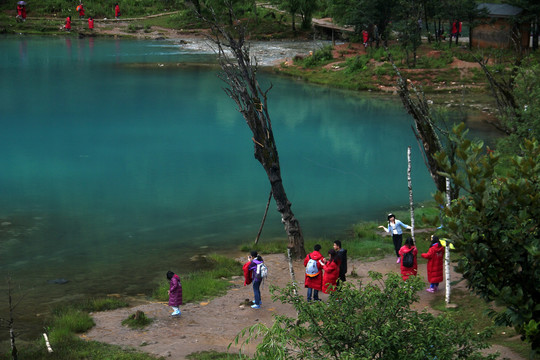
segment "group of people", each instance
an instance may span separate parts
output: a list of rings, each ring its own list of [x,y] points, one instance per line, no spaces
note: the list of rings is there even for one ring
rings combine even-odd
[[[403,229],[411,229],[411,227],[396,219],[394,214],[388,214],[388,227],[380,226],[378,227],[391,234],[397,259],[396,263],[400,263],[400,269],[404,282],[411,276],[416,276],[418,271],[417,257],[418,251],[412,238],[407,238],[404,245],[402,246]],[[443,280],[443,270],[445,249],[437,236],[432,235],[430,248],[427,253],[422,253],[421,256],[426,259],[428,259],[427,270],[428,281],[431,285],[425,290],[432,293],[438,291],[438,286]]]
[[[328,294],[335,291],[339,287],[339,283],[346,281],[347,265],[347,250],[343,249],[340,241],[336,240],[333,245],[333,248],[328,251],[328,259],[321,254],[321,245],[315,245],[313,252],[307,254],[304,260],[304,265],[306,269],[304,286],[307,288],[307,301],[320,301],[319,295],[319,291]]]
[[[307,302],[320,301],[319,292],[329,294],[339,289],[340,282],[346,282],[347,264],[347,250],[343,249],[340,241],[336,240],[332,248],[328,250],[328,258],[323,257],[320,244],[315,245],[313,251],[306,256],[303,263],[306,269],[304,286],[307,290]],[[418,270],[417,255],[418,251],[411,237],[408,237],[402,247],[403,229],[411,229],[411,227],[396,219],[394,214],[388,214],[388,227],[380,226],[379,227],[392,234],[393,242],[402,277],[405,282],[411,276],[417,276]],[[433,293],[438,291],[438,286],[443,280],[443,269],[445,249],[437,236],[431,235],[431,244],[427,253],[421,253],[422,257],[428,260],[427,267],[427,274],[430,285],[425,291]],[[251,251],[247,258],[247,262],[243,264],[244,286],[253,284],[254,299],[251,303],[252,309],[260,309],[262,302],[260,287],[264,277],[260,272],[261,267],[264,263],[263,258],[255,251]],[[169,305],[173,310],[170,316],[177,316],[181,315],[179,308],[182,303],[182,287],[179,276],[171,271],[167,271],[167,278],[170,282],[169,295]]]
[[[17,13],[16,18],[17,22],[25,22],[27,14],[26,13],[26,6],[23,2],[19,2],[17,5]]]
[[[79,15],[79,19],[83,19],[85,16],[85,10],[84,5],[82,2],[76,7],[76,11],[77,11]],[[64,29],[67,31],[71,31],[72,25],[72,20],[71,16],[67,16],[65,20]],[[115,19],[118,20],[121,15],[120,8],[118,3],[115,3],[114,10],[115,15]],[[92,16],[88,17],[88,29],[93,31],[94,27],[94,20]],[[26,13],[25,12],[24,18],[26,17]]]

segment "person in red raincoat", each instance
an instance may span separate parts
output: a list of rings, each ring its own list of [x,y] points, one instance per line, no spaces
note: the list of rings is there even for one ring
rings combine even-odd
[[[19,4],[17,6],[17,14],[16,18],[18,22],[24,22],[26,19],[26,9],[25,5]]]
[[[362,32],[363,41],[363,45],[367,48],[368,45],[369,35],[368,31],[364,29]]]
[[[179,306],[183,304],[182,293],[182,287],[179,276],[171,271],[167,271],[167,278],[170,282],[170,288],[168,292],[169,296],[169,301],[168,305],[172,307],[174,313],[171,313],[171,316],[177,316],[181,315],[181,311],[179,310]]]
[[[115,3],[115,7],[114,9],[115,13],[115,17],[118,21],[118,19],[121,15],[120,9],[118,3]]]
[[[93,30],[94,28],[94,19],[91,17],[89,17],[88,20],[88,26],[89,30]]]
[[[71,16],[69,16],[66,18],[65,25],[66,26],[64,26],[67,31],[70,31],[71,29]]]
[[[252,259],[251,255],[248,255],[248,260],[243,266],[244,282],[244,286],[246,286],[252,283],[253,279],[252,277],[252,273],[249,268],[250,265],[253,259]]]
[[[418,251],[411,237],[406,239],[404,246],[400,247],[399,254],[401,258],[401,265],[400,267],[403,280],[405,281],[411,276],[417,276],[417,255]],[[405,267],[403,263],[403,258],[405,254],[411,252],[412,252],[414,258],[414,262],[412,267]]]
[[[328,253],[329,259],[324,263],[321,259],[319,263],[324,264],[323,267],[324,272],[323,277],[323,287],[322,289],[325,294],[330,294],[328,293],[336,290],[337,279],[339,278],[339,265],[336,261],[337,252],[332,248]]]
[[[420,255],[424,258],[428,259],[427,267],[428,277],[428,282],[430,282],[430,287],[425,290],[432,293],[438,291],[439,283],[443,281],[443,268],[445,249],[441,244],[438,237],[432,234],[431,240],[432,238],[431,245],[427,253]]]
[[[306,256],[304,262],[304,266],[307,266],[310,260],[314,260],[318,271],[316,274],[308,274],[308,270],[306,267],[305,284],[305,288],[307,288],[307,301],[310,302],[313,294],[313,301],[320,301],[319,296],[319,291],[321,291],[323,287],[323,275],[322,270],[324,265],[320,263],[321,260],[324,261],[324,258],[320,252],[321,247],[322,246],[318,244],[314,246],[314,251]]]
[[[85,14],[85,11],[82,3],[79,5],[78,5],[76,9],[79,14],[79,18],[83,18]]]

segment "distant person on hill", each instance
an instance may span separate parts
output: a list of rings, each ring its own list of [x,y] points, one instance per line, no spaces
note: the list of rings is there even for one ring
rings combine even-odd
[[[333,248],[336,252],[336,261],[339,267],[339,279],[342,283],[346,281],[346,274],[348,270],[347,265],[347,251],[346,249],[342,249],[342,245],[340,240],[336,240],[335,242],[334,240]]]
[[[402,228],[411,229],[411,226],[404,224],[400,220],[396,220],[394,214],[388,214],[388,228],[381,226],[377,227],[384,229],[384,231],[391,234],[392,236],[395,251],[397,259],[396,263],[400,263],[401,259],[399,253],[400,248],[401,250],[402,242],[402,232],[403,234]]]
[[[68,16],[65,21],[65,23],[64,28],[68,31],[72,30],[71,29],[71,16]]]
[[[369,34],[367,30],[365,28],[362,32],[363,44],[365,48],[367,48],[369,39]]]
[[[411,237],[408,237],[405,242],[404,246],[400,248],[399,254],[401,257],[401,266],[400,268],[403,280],[405,281],[411,276],[417,276],[417,255],[418,251]],[[403,260],[409,260],[407,254],[412,255],[412,264],[409,264],[408,261]]]
[[[115,13],[115,19],[118,20],[121,15],[120,8],[119,9],[119,4],[117,3],[115,3],[114,11]]]
[[[170,316],[181,316],[181,311],[179,310],[179,306],[182,305],[182,287],[181,282],[179,276],[171,271],[167,271],[167,278],[170,282],[170,288],[168,292],[169,296],[169,301],[168,305],[172,307],[173,311]]]
[[[88,20],[88,26],[89,30],[93,30],[94,28],[94,19],[91,17],[89,17]]]
[[[80,19],[84,18],[85,12],[83,4],[81,3],[82,4],[78,5],[76,9],[79,14],[79,17]]]
[[[431,239],[431,245],[427,253],[421,254],[422,257],[428,259],[427,268],[428,282],[430,283],[430,287],[425,290],[432,293],[438,291],[439,283],[443,281],[443,269],[445,249],[440,242],[438,237],[432,234]]]
[[[305,256],[304,265],[306,267],[305,282],[305,288],[307,288],[307,300],[309,303],[312,299],[313,294],[313,301],[320,301],[319,296],[319,291],[322,291],[323,279],[323,272],[322,274],[323,265],[318,261],[323,260],[324,262],[324,258],[320,252],[321,246],[318,244],[314,246],[314,251]]]
[[[333,248],[328,251],[329,258],[326,262],[320,261],[323,266],[324,273],[323,276],[323,291],[326,295],[336,290],[337,282],[339,275],[339,265],[336,261],[337,253]]]
[[[25,5],[21,4],[17,4],[17,14],[16,18],[17,22],[24,22],[26,19],[26,9]]]

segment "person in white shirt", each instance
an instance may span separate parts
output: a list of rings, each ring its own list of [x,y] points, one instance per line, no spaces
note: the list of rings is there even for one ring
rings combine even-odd
[[[394,214],[388,214],[388,228],[381,226],[377,227],[384,229],[384,231],[392,235],[393,242],[397,259],[396,263],[400,263],[401,258],[399,254],[399,251],[402,245],[402,235],[403,231],[402,228],[411,229],[411,226],[405,224],[399,220],[396,220]]]

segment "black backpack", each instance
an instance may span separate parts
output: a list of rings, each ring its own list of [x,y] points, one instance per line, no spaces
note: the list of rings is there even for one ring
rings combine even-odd
[[[414,255],[412,250],[403,255],[403,266],[409,268],[413,267],[414,265]]]

